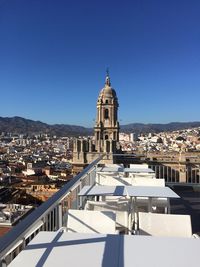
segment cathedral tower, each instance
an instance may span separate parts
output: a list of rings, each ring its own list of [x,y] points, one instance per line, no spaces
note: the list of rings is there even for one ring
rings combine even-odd
[[[107,74],[104,88],[100,92],[97,102],[97,113],[96,122],[94,128],[94,139],[78,139],[74,140],[73,149],[73,172],[74,174],[79,172],[100,155],[105,153],[106,157],[104,160],[104,163],[114,163],[115,159],[114,154],[121,153],[119,142],[119,133],[118,110],[119,105],[118,100],[115,90],[111,86],[110,77],[107,71]]]
[[[109,141],[110,144],[114,141],[116,144],[119,140],[119,132],[118,111],[118,106],[119,108],[118,99],[115,91],[111,86],[110,78],[108,72],[107,73],[107,74],[104,87],[100,92],[97,102],[97,112],[96,123],[94,128],[95,142],[97,152],[105,152],[105,145],[107,142],[104,141]],[[109,149],[111,153],[114,152],[112,148],[110,149]],[[115,144],[114,147],[116,146]]]

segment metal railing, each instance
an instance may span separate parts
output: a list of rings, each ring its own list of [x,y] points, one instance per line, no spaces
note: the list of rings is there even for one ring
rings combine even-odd
[[[164,178],[167,183],[178,183],[179,181],[179,177],[180,175],[178,170],[171,168],[173,167],[167,166],[166,166],[158,164],[159,165],[149,165],[149,166],[155,173],[156,178],[161,179],[159,178]]]
[[[149,167],[153,170],[154,170],[156,178],[164,178],[167,183],[181,183],[199,185],[200,183],[200,167],[194,167],[185,165],[184,172],[182,170],[178,169],[176,169],[172,166],[167,166],[159,164],[155,164],[153,165],[149,165]]]
[[[187,166],[186,173],[186,183],[191,184],[195,183],[196,184],[200,184],[200,166],[193,167],[189,166],[188,168]]]
[[[38,232],[43,231],[55,231],[62,227],[62,226],[66,226],[66,222],[67,212],[68,208],[77,208],[81,207],[83,199],[78,197],[78,194],[84,185],[91,185],[95,183],[96,167],[103,157],[102,155],[88,166],[80,173],[77,175],[50,198],[24,219],[18,224],[9,231],[6,235],[1,238],[0,245],[0,266],[6,266],[18,255],[20,251],[24,249],[27,244],[33,239]]]

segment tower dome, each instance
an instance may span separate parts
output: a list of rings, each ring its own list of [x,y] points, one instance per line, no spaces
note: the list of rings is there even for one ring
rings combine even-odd
[[[106,77],[105,84],[105,85],[100,92],[98,99],[98,102],[103,102],[103,103],[111,99],[113,99],[117,104],[118,106],[118,101],[117,97],[116,92],[111,86],[110,78],[108,72]]]

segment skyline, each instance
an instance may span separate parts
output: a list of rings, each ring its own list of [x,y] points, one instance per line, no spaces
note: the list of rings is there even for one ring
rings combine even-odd
[[[96,102],[100,91],[104,84],[107,66],[110,70],[111,83],[116,91],[119,101],[119,121],[122,125],[135,122],[144,123],[168,123],[174,121],[199,121],[198,99],[200,95],[199,89],[200,85],[200,56],[199,52],[200,42],[200,19],[199,14],[200,2],[187,0],[179,1],[143,1],[139,0],[116,3],[115,1],[104,1],[99,2],[89,1],[56,1],[51,0],[46,3],[40,0],[28,2],[24,0],[17,2],[13,0],[8,1],[0,0],[0,88],[1,94],[0,117],[7,117],[18,116],[51,124],[69,124],[93,127],[96,114]]]

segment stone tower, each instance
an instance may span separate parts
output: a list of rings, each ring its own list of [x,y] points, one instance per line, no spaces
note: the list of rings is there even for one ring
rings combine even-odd
[[[118,110],[118,106],[119,108],[118,99],[115,91],[111,86],[111,84],[109,75],[107,72],[107,74],[104,87],[100,92],[97,102],[97,112],[96,123],[94,128],[95,142],[97,152],[116,152],[111,150],[115,149],[114,148],[113,145],[119,141],[119,133]],[[108,140],[111,146],[109,150],[105,149],[106,144],[108,144]]]
[[[118,110],[119,105],[118,100],[115,90],[111,86],[110,78],[108,72],[107,74],[104,88],[100,92],[97,102],[97,114],[96,121],[94,129],[94,140],[90,139],[78,139],[74,140],[73,151],[73,172],[76,173],[80,172],[81,170],[94,160],[101,154],[104,153],[106,156],[104,163],[112,163],[115,161],[114,156],[115,153],[119,153],[121,152],[119,144],[119,133]]]

